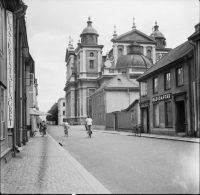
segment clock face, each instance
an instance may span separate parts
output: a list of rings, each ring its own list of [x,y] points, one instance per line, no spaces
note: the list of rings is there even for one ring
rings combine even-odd
[[[91,52],[90,55],[90,57],[93,57],[94,55],[95,54]]]

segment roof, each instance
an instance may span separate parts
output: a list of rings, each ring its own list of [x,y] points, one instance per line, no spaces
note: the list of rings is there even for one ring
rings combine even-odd
[[[115,88],[117,89],[122,88],[136,88],[136,89],[140,87],[135,83],[134,83],[124,75],[122,74],[118,75],[115,76],[115,77],[104,83],[103,83],[101,87],[94,92],[91,96],[92,96],[97,93],[104,89]]]
[[[163,57],[152,66],[143,74],[137,79],[139,81],[151,73],[164,67],[179,59],[183,57],[190,52],[193,48],[193,47],[189,42],[188,40],[177,47],[170,51]]]
[[[130,105],[129,106],[129,107],[121,111],[129,111],[135,104],[139,102],[139,99],[137,99]]]

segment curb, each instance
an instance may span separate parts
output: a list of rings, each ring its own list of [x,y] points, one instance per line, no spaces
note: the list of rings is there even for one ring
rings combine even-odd
[[[82,176],[95,192],[95,193],[100,194],[111,194],[111,192],[107,189],[92,175],[74,158],[55,140],[52,136],[47,133],[47,134],[55,144],[56,144],[63,154],[72,164],[76,169]]]
[[[147,138],[162,139],[166,140],[179,141],[194,143],[200,144],[200,142],[198,141],[193,140],[181,139],[177,139],[173,137],[172,138],[170,137],[162,137],[150,136],[142,135],[141,137]],[[104,133],[114,134],[118,134],[126,136],[134,136],[132,133],[120,132],[113,131],[113,132],[108,131],[96,130],[92,130],[94,131]]]

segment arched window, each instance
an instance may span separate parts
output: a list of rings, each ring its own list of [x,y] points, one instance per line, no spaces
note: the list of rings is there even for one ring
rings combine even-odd
[[[120,47],[118,50],[118,58],[122,56],[122,53],[123,51]]]
[[[147,57],[149,57],[151,59],[152,58],[151,54],[152,56],[151,51],[152,50],[147,50]]]

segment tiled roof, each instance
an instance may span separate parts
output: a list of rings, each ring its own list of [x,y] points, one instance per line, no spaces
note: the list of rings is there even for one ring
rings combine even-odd
[[[121,75],[117,75],[113,78],[106,82],[102,84],[102,86],[93,93],[92,96],[97,93],[99,92],[105,88],[107,89],[112,88],[136,88],[140,87],[138,85],[134,83],[124,75],[120,74]]]
[[[193,46],[188,42],[190,41],[187,41],[177,47],[170,51],[157,62],[152,66],[143,74],[136,80],[142,80],[140,79],[155,71],[166,66],[171,63],[179,59],[189,53],[193,48]]]

